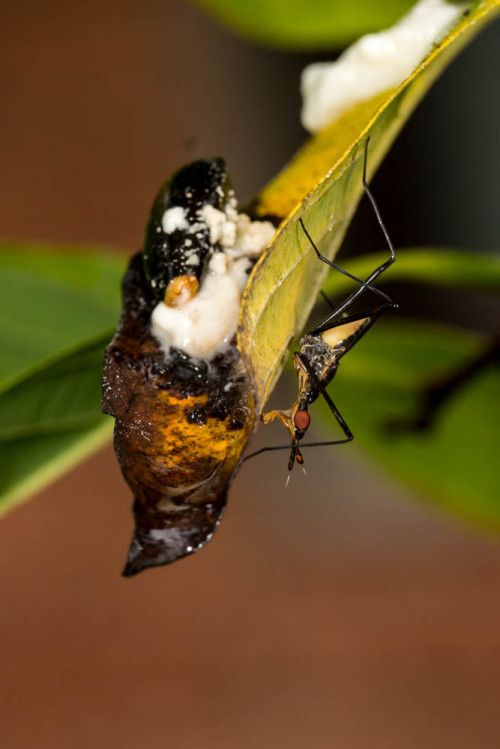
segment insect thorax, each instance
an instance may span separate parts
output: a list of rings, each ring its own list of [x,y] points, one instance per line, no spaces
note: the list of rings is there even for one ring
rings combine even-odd
[[[327,344],[320,335],[307,334],[300,340],[301,348],[301,354],[305,356],[319,381],[325,386],[331,381],[335,374],[338,364],[338,353]],[[319,395],[319,389],[312,377],[308,376],[306,382],[306,388],[308,395],[308,399],[310,403],[316,400]]]

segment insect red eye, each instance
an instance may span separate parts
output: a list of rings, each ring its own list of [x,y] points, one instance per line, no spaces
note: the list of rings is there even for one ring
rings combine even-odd
[[[305,431],[309,427],[310,421],[310,417],[309,412],[303,409],[299,409],[294,416],[294,423],[295,427],[301,431]]]

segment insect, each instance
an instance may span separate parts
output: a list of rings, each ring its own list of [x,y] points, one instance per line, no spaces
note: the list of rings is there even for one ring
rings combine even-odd
[[[190,163],[164,184],[155,200],[146,230],[143,248],[131,260],[123,282],[123,310],[115,336],[105,351],[102,410],[115,418],[114,446],[123,474],[134,495],[133,511],[135,527],[124,575],[131,576],[151,567],[167,564],[196,552],[210,540],[223,514],[229,486],[243,460],[242,455],[256,422],[255,400],[251,380],[236,344],[236,327],[241,295],[253,264],[274,233],[275,225],[238,213],[226,165],[221,158]],[[321,255],[301,223],[320,260],[356,280],[358,288],[316,328],[302,338],[300,352],[295,353],[295,366],[299,380],[299,395],[290,410],[272,411],[261,417],[266,423],[278,417],[291,436],[289,468],[303,463],[301,447],[350,441],[353,436],[325,389],[335,374],[340,357],[349,350],[383,312],[396,306],[392,300],[371,284],[394,260],[394,251],[366,182],[366,148],[362,179],[390,247],[392,257],[363,282]],[[302,443],[310,422],[309,407],[322,393],[345,434],[345,439],[324,443]],[[349,315],[346,311],[358,296],[369,289],[383,299],[383,304],[367,313]],[[221,333],[209,351],[203,347],[215,328]],[[190,331],[185,340],[176,335],[185,324]]]
[[[335,308],[327,298],[332,310],[320,324],[300,339],[300,350],[294,353],[294,366],[298,379],[298,395],[291,408],[284,410],[272,410],[261,415],[261,421],[267,424],[276,419],[283,425],[290,435],[291,445],[265,447],[246,457],[248,459],[266,451],[290,449],[288,471],[292,470],[296,461],[301,467],[305,462],[300,448],[342,444],[352,441],[354,436],[326,389],[336,374],[340,360],[361,338],[383,313],[397,308],[397,303],[384,292],[371,284],[395,262],[395,251],[374,197],[367,183],[366,176],[369,138],[366,139],[364,155],[362,183],[383,233],[390,252],[389,258],[372,272],[366,280],[359,279],[322,255],[309,234],[301,218],[299,220],[301,227],[312,246],[319,260],[352,279],[359,287]],[[302,442],[312,421],[308,408],[322,395],[345,435],[344,439],[307,443]],[[358,298],[369,290],[382,299],[383,303],[367,311],[350,314],[349,309]]]

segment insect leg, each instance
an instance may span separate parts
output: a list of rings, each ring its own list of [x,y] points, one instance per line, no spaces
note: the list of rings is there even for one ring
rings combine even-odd
[[[308,374],[312,377],[330,409],[346,436],[342,439],[299,444],[300,449],[307,447],[328,446],[348,443],[354,439],[354,436],[344,419],[325,388],[313,370],[307,358],[304,354],[300,353],[298,355]],[[271,446],[262,448],[244,458],[243,462],[260,454],[265,452],[278,450],[291,449],[291,445]]]
[[[381,228],[390,252],[390,257],[383,263],[373,271],[365,281],[360,281],[360,286],[321,323],[322,329],[328,323],[343,313],[346,308],[367,288],[373,291],[376,288],[371,286],[372,282],[388,269],[396,259],[394,247],[384,223],[374,196],[367,182],[366,178],[368,147],[369,139],[368,137],[365,147],[362,182],[365,191],[374,210],[378,223]],[[385,296],[386,300],[396,306],[388,296],[377,290]]]
[[[310,335],[320,335],[328,331],[342,328],[358,321],[360,322],[359,329],[350,333],[350,341],[344,345],[342,356],[345,355],[367,330],[378,318],[383,313],[397,308],[397,303],[391,301],[372,310],[362,312],[352,315],[346,315],[340,319],[332,321],[330,315],[316,327]],[[364,320],[368,323],[363,325]]]
[[[346,442],[352,441],[354,437],[351,431],[335,405],[333,401],[321,381],[317,376],[310,364],[308,359],[303,353],[298,353],[298,355],[307,372],[315,382],[326,402],[346,436],[346,439],[329,443],[330,444],[340,444]]]
[[[305,234],[319,259],[330,267],[336,270],[359,284],[364,289],[368,289],[389,301],[389,298],[387,294],[379,289],[370,285],[366,282],[360,279],[332,261],[329,260],[319,252],[319,250],[312,239],[303,222],[302,218],[299,218],[299,222]]]
[[[300,449],[304,448],[335,445],[348,443],[354,439],[352,435],[350,438],[330,441],[324,441],[308,443],[300,443]],[[272,446],[268,446],[260,449],[249,455],[244,457],[242,463],[264,452],[280,450],[288,450],[293,449],[293,445],[287,444],[288,445]]]

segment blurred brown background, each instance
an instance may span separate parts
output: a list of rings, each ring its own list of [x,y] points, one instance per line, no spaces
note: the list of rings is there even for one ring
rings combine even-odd
[[[228,510],[213,542],[202,552],[177,564],[124,581],[119,575],[131,533],[130,498],[110,449],[105,450],[0,522],[0,742],[7,749],[167,746],[171,748],[340,747],[347,749],[470,747],[492,748],[500,745],[500,543],[437,513],[377,471],[355,448],[310,453],[307,478],[297,474],[285,492],[286,459],[266,455],[246,465],[232,488]],[[0,85],[2,106],[0,149],[0,232],[5,236],[138,247],[151,200],[164,177],[188,159],[222,154],[227,158],[241,200],[249,198],[284,162],[303,137],[298,122],[297,74],[308,58],[260,48],[226,33],[194,8],[180,1],[26,2],[2,5]],[[395,146],[376,182],[384,213],[399,245],[425,243],[498,249],[498,64],[500,37],[498,24],[478,39],[437,85]],[[349,239],[352,247],[378,242],[365,234],[363,208]],[[473,303],[472,324],[483,322],[486,310]],[[446,315],[455,315],[451,291]],[[428,302],[428,315],[443,302]]]

